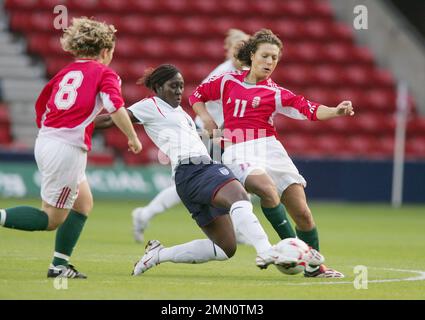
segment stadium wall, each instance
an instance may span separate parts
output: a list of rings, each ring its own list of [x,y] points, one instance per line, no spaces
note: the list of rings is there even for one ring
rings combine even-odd
[[[307,181],[306,192],[309,200],[320,200],[358,202],[390,202],[392,185],[392,161],[353,160],[349,161],[333,160],[317,160],[295,159],[294,161],[300,172]],[[87,174],[95,199],[150,199],[160,191],[171,184],[169,168],[164,166],[132,167],[117,166],[113,167],[88,167]],[[40,178],[36,167],[33,163],[23,164],[18,164],[10,162],[0,162],[0,198],[11,197],[19,198],[26,197],[39,197],[39,185]],[[404,186],[403,201],[407,203],[425,203],[425,162],[411,162],[405,164]]]

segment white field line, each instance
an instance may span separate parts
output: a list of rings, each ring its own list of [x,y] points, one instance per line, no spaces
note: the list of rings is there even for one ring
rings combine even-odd
[[[425,271],[416,270],[396,269],[390,268],[386,268],[368,267],[372,269],[377,269],[391,271],[399,272],[416,273],[417,275],[412,277],[402,278],[385,279],[375,280],[368,280],[368,283],[386,283],[391,282],[414,281],[425,281]],[[353,281],[340,281],[336,279],[334,281],[322,282],[312,282],[290,283],[285,283],[281,285],[299,286],[322,285],[328,285],[353,284]]]

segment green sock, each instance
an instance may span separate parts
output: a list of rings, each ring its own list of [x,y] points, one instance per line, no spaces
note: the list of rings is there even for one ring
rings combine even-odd
[[[291,224],[288,218],[287,218],[285,209],[283,205],[280,204],[274,208],[268,208],[262,207],[262,211],[275,230],[278,234],[281,239],[290,238],[295,238],[296,236]]]
[[[69,258],[79,238],[81,232],[88,217],[84,215],[73,210],[71,210],[68,215],[68,216],[61,226],[58,229],[56,233],[55,249],[54,256],[52,263],[55,266],[60,265],[67,266]]]
[[[47,229],[48,225],[48,215],[43,211],[39,209],[33,207],[25,206],[19,206],[17,207],[0,210],[1,215],[0,218],[0,222],[4,227],[9,228],[27,231],[43,231]]]
[[[314,249],[318,250],[319,252],[319,241],[318,232],[316,227],[309,231],[301,231],[297,229],[296,230],[296,231],[298,238],[302,240]]]

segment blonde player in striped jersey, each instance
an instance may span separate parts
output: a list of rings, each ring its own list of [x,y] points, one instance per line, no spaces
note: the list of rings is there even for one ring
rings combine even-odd
[[[60,40],[64,51],[74,54],[76,60],[62,69],[50,80],[41,93],[36,103],[36,118],[39,131],[35,147],[35,157],[41,176],[41,187],[42,209],[24,206],[0,210],[0,224],[8,228],[29,231],[57,229],[53,261],[48,270],[47,277],[87,278],[84,274],[76,270],[69,262],[70,257],[86,221],[87,217],[93,206],[93,198],[85,174],[87,155],[91,148],[91,139],[94,128],[93,120],[104,107],[109,114],[112,120],[128,138],[129,150],[138,154],[142,148],[126,111],[120,88],[121,82],[117,74],[108,67],[112,59],[115,45],[115,27],[87,18],[75,18]]]
[[[163,190],[154,197],[147,206],[135,208],[132,213],[133,223],[133,234],[136,242],[143,243],[144,239],[144,232],[147,227],[150,220],[157,215],[180,203],[181,201],[177,193],[175,185],[173,183],[171,186]],[[224,47],[226,51],[226,61],[218,66],[206,77],[205,81],[212,77],[228,72],[239,70],[242,68],[241,64],[234,56],[237,49],[243,42],[249,39],[249,35],[238,29],[229,29],[224,42]],[[221,101],[210,101],[205,105],[219,127],[223,124],[223,117]],[[198,115],[195,119],[195,123],[199,129],[203,130],[203,123]],[[248,244],[249,242],[241,234],[237,233],[238,242]],[[211,150],[213,147],[210,139],[204,139],[208,149]]]

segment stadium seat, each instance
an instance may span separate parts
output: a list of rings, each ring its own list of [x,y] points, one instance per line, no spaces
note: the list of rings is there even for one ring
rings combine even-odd
[[[109,166],[113,165],[115,161],[115,157],[113,153],[111,152],[104,152],[100,153],[96,152],[91,152],[89,153],[88,154],[88,164],[98,166]]]
[[[425,138],[425,117],[418,117],[408,120],[407,127],[407,132],[408,136],[424,136]]]
[[[342,83],[340,80],[341,74],[343,73],[340,67],[332,65],[326,64],[324,65],[317,65],[319,66],[313,68],[311,72],[311,81],[315,84],[319,83],[324,86],[328,86],[332,87],[341,85]]]
[[[375,138],[367,135],[356,135],[348,136],[346,139],[345,149],[350,152],[353,157],[358,158],[366,158],[370,155],[372,151],[375,151],[376,147],[376,142]]]
[[[322,157],[334,158],[338,156],[340,150],[344,149],[346,144],[346,140],[344,136],[333,134],[322,134],[314,137],[314,143]]]
[[[12,142],[12,138],[11,136],[9,127],[4,126],[0,125],[0,145],[7,145],[11,143]]]
[[[371,151],[370,149],[369,157],[372,157],[386,159],[390,159],[393,157],[394,151],[394,135],[388,135],[384,136],[379,136],[374,138],[376,142],[375,146]]]
[[[10,129],[10,117],[9,112],[6,105],[1,104],[0,102],[0,145],[9,145],[12,141],[12,137]]]
[[[395,79],[391,73],[376,66],[370,49],[355,44],[352,27],[335,19],[330,1],[292,0],[265,0],[259,1],[231,0],[204,1],[194,0],[130,0],[126,1],[104,0],[66,0],[65,4],[69,11],[70,18],[77,16],[91,16],[115,25],[119,32],[114,59],[111,66],[123,79],[122,90],[127,106],[152,94],[151,90],[135,84],[148,67],[155,67],[163,63],[174,63],[181,71],[185,79],[182,107],[193,117],[194,113],[188,104],[188,97],[206,76],[224,59],[223,40],[228,28],[239,28],[252,34],[262,28],[269,28],[279,35],[284,43],[282,59],[272,76],[277,83],[311,100],[330,106],[335,106],[343,100],[352,100],[356,113],[356,117],[334,119],[323,122],[298,121],[277,115],[274,120],[276,128],[284,143],[299,156],[330,156],[329,151],[338,152],[332,147],[340,144],[339,139],[331,139],[336,135],[349,135],[351,140],[338,151],[340,156],[390,157],[393,149],[391,138],[394,132],[395,123],[393,115],[396,107]],[[59,40],[62,31],[52,28],[52,9],[58,2],[54,0],[5,0],[5,7],[9,16],[11,30],[20,32],[26,37],[29,52],[41,56],[45,63],[49,78],[72,60],[72,56],[63,53]],[[105,132],[105,141],[117,152],[123,152],[127,163],[147,163],[153,159],[146,156],[133,156],[124,151],[126,144],[120,132]],[[409,100],[409,107],[414,118],[408,123],[408,139],[425,136],[425,121],[415,115],[414,100]],[[418,146],[420,139],[406,147],[412,155],[418,156],[422,154]],[[10,131],[7,135],[3,127],[1,141],[10,141]],[[295,142],[285,139],[288,134]]]
[[[421,136],[411,138],[407,138],[406,143],[406,155],[408,158],[419,159],[424,159],[425,157],[425,135]]]
[[[10,119],[9,112],[5,104],[0,103],[0,125],[9,125],[10,123]]]

